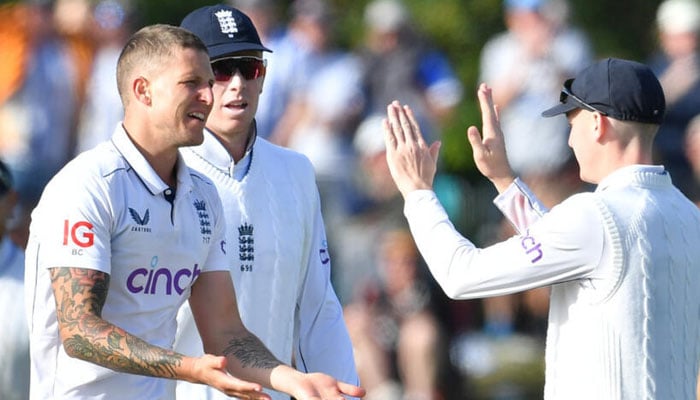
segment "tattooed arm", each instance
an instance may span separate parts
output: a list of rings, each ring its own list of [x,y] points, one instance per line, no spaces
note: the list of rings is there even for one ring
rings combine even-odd
[[[167,349],[152,345],[103,319],[101,315],[108,294],[110,275],[103,272],[88,269],[63,267],[49,269],[55,298],[59,330],[65,351],[69,356],[81,359],[120,372],[166,378],[186,380],[192,382],[209,384],[231,396],[255,399],[270,399],[261,390],[261,385],[242,381],[227,374],[225,368],[226,358],[207,355],[199,358],[187,357]]]
[[[343,394],[355,397],[364,396],[364,390],[356,386],[341,382],[327,375],[318,373],[305,374],[279,361],[256,336],[246,329],[240,318],[233,284],[230,273],[223,271],[201,273],[194,285],[190,298],[190,306],[204,346],[205,353],[224,355],[227,361],[228,369],[232,374],[248,381],[257,382],[266,387],[286,393],[300,400],[325,399],[344,399]],[[262,314],[259,318],[269,318]]]

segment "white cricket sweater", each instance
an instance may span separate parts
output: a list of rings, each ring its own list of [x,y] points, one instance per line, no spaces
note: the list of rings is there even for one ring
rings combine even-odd
[[[652,399],[665,400],[694,398],[700,353],[700,211],[677,190],[662,167],[632,166],[620,169],[603,180],[594,192],[574,195],[539,218],[542,209],[526,187],[519,181],[495,201],[519,230],[520,235],[481,250],[455,231],[432,191],[416,191],[408,195],[405,211],[418,245],[434,276],[452,298],[468,298],[500,295],[552,284],[546,355],[545,399]]]
[[[235,287],[240,314],[245,326],[260,338],[277,358],[291,364],[293,355],[297,369],[306,372],[324,372],[346,382],[358,384],[351,344],[343,318],[341,306],[330,281],[330,260],[314,171],[306,157],[257,137],[252,149],[249,170],[242,180],[232,178],[233,161],[219,141],[206,130],[204,144],[183,151],[187,165],[213,179],[222,199],[227,225],[227,238],[234,267],[231,272]],[[178,316],[181,328],[175,348],[187,354],[201,354],[201,343],[187,307]],[[178,397],[186,398],[196,395],[198,399],[228,398],[218,392],[184,382],[178,382]],[[285,395],[269,391],[274,399],[290,399]]]

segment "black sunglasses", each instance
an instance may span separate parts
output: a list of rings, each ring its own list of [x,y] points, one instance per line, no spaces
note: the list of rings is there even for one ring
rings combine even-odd
[[[248,56],[238,56],[215,60],[211,65],[216,81],[229,81],[234,74],[236,70],[240,72],[244,79],[249,80],[265,77],[267,60],[258,57]]]
[[[571,90],[571,86],[574,79],[569,79],[564,82],[562,90],[560,94],[560,100],[559,98],[560,103],[566,103],[567,98],[570,97],[576,100],[582,106],[588,110],[593,112],[597,112],[607,117],[607,113],[591,105],[572,93]]]

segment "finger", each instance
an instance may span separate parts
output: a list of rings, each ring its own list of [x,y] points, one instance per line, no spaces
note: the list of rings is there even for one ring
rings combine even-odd
[[[479,149],[483,147],[482,138],[480,133],[477,127],[473,126],[470,126],[467,131],[467,137],[470,144],[473,149]]]
[[[383,126],[385,144],[387,151],[393,151],[396,147],[397,144],[396,139],[392,130],[389,122],[387,118],[382,119],[382,128]]]
[[[338,388],[342,394],[354,397],[364,397],[366,393],[365,389],[361,387],[347,383],[343,382],[338,382]]]
[[[443,144],[439,141],[435,141],[430,147],[430,152],[431,158],[435,161],[437,161],[440,149],[441,149],[441,144]]]
[[[497,113],[493,103],[492,93],[490,88],[486,84],[482,83],[479,88],[477,95],[478,95],[479,102],[482,115],[483,132],[484,138],[495,135],[498,124]]]
[[[389,121],[389,125],[395,139],[397,143],[397,146],[402,143],[405,143],[405,135],[402,128],[399,115],[400,109],[399,102],[395,101],[387,106],[387,116]]]
[[[401,106],[397,111],[402,130],[403,130],[404,136],[406,143],[417,143],[417,139],[410,120],[407,114],[407,106]]]
[[[411,135],[415,142],[419,143],[419,146],[427,146],[414,113],[412,109],[408,105],[404,105],[404,113],[408,122],[408,126],[410,129]]]

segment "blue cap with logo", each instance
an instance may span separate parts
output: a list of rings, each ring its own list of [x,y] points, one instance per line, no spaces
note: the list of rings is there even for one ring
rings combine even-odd
[[[271,50],[262,45],[258,32],[248,16],[236,8],[221,4],[202,7],[191,12],[182,21],[180,26],[198,36],[206,44],[211,61],[230,55],[237,52],[254,50],[271,52]]]
[[[618,120],[655,124],[661,124],[665,111],[665,97],[661,86],[657,78],[648,66],[634,61],[612,58],[606,58],[595,63],[584,69],[565,83],[559,104],[543,112],[542,116],[549,117],[565,113],[580,108],[598,111]]]

